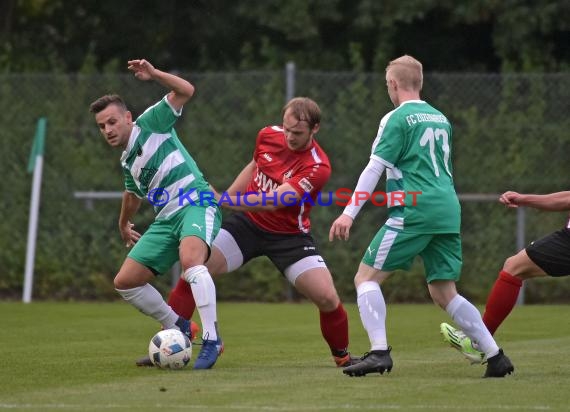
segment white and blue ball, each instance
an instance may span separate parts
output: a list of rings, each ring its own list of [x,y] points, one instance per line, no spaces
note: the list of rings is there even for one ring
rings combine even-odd
[[[192,345],[190,339],[183,333],[176,329],[161,330],[161,331],[154,335],[149,344],[149,356],[153,364],[159,368],[168,369],[181,369],[187,366],[190,361],[192,353]]]

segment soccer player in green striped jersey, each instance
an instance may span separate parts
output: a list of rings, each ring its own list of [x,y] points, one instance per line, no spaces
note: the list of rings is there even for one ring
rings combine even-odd
[[[93,102],[90,107],[100,131],[109,145],[124,150],[120,159],[125,179],[125,188],[119,220],[119,231],[126,246],[132,248],[114,280],[114,286],[120,295],[143,313],[157,320],[165,329],[172,328],[180,329],[190,337],[190,322],[181,317],[168,306],[158,291],[149,283],[155,276],[164,274],[178,259],[182,265],[183,277],[190,285],[196,301],[202,324],[203,334],[202,348],[194,363],[194,369],[210,369],[223,349],[222,341],[217,329],[216,292],[212,278],[204,264],[209,257],[211,244],[220,227],[221,213],[215,201],[202,202],[201,193],[209,192],[209,186],[195,162],[181,143],[173,126],[182,113],[183,106],[194,94],[194,86],[184,79],[157,69],[149,62],[143,59],[128,61],[128,67],[138,80],[155,81],[171,91],[161,100],[149,108],[134,121],[123,100],[117,95],[106,95]],[[134,230],[131,221],[145,197],[151,202],[155,209],[156,218],[143,235]]]
[[[478,310],[457,292],[455,282],[459,280],[462,263],[460,231],[460,207],[454,187],[451,161],[452,129],[449,120],[439,111],[420,98],[423,79],[422,63],[407,55],[391,61],[386,69],[386,83],[389,96],[395,108],[381,119],[376,139],[373,144],[369,163],[361,174],[350,202],[331,226],[329,237],[331,241],[335,238],[348,240],[350,229],[363,204],[364,194],[373,192],[382,174],[386,170],[386,198],[390,199],[388,206],[388,219],[376,234],[365,252],[354,279],[360,316],[371,343],[371,350],[363,357],[361,362],[344,368],[342,372],[353,377],[373,372],[390,372],[393,366],[385,329],[386,307],[380,285],[396,269],[408,270],[416,256],[422,256],[428,288],[433,301],[449,313],[452,318],[487,356],[488,363],[485,377],[502,377],[514,370],[510,361],[503,353],[485,326]]]

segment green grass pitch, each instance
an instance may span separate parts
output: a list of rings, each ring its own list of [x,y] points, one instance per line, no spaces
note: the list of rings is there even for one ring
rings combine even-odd
[[[393,348],[394,370],[389,374],[352,378],[345,376],[335,366],[320,333],[317,309],[309,303],[290,304],[219,303],[220,329],[225,342],[226,351],[211,371],[194,371],[190,368],[174,371],[134,367],[135,359],[146,353],[149,339],[157,330],[156,324],[125,303],[0,303],[0,410],[21,411],[170,411],[174,410],[267,412],[296,411],[545,411],[570,410],[570,306],[525,306],[516,308],[497,335],[498,341],[515,364],[515,374],[504,379],[481,379],[485,366],[470,366],[458,352],[444,345],[439,334],[439,322],[450,322],[446,313],[432,305],[388,305],[388,338]],[[358,355],[368,349],[368,340],[362,328],[355,304],[346,304],[350,319],[351,351]],[[193,359],[200,348],[194,346]]]

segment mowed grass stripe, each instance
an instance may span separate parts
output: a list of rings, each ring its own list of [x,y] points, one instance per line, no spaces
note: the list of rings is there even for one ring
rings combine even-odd
[[[568,410],[570,375],[570,326],[568,322],[570,306],[518,306],[497,335],[498,342],[515,363],[516,374],[505,379],[480,379],[485,369],[480,365],[470,366],[457,352],[444,345],[439,334],[439,322],[448,321],[447,314],[432,305],[388,305],[388,338],[393,347],[394,369],[390,375],[369,375],[363,378],[347,378],[334,365],[320,334],[318,312],[312,304],[280,304],[224,303],[219,305],[220,327],[227,351],[211,371],[169,371],[134,367],[134,360],[146,352],[149,339],[157,330],[155,323],[123,302],[109,303],[34,303],[28,304],[0,302],[2,325],[0,332],[0,409],[23,410],[117,410],[154,411],[158,409],[284,411],[425,410]],[[369,349],[368,339],[362,328],[355,305],[347,304],[351,323],[351,351],[358,354]]]

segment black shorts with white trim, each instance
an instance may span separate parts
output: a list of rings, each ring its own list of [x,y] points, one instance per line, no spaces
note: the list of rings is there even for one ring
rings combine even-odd
[[[533,242],[525,249],[527,254],[532,261],[549,275],[555,277],[560,277],[570,275],[570,229],[563,228]]]
[[[241,250],[243,257],[243,264],[252,259],[259,256],[267,256],[283,274],[286,268],[306,257],[320,255],[318,248],[314,239],[310,234],[302,233],[297,233],[293,234],[269,232],[258,227],[242,213],[235,213],[223,220],[222,224],[222,228],[229,232],[232,236]]]

